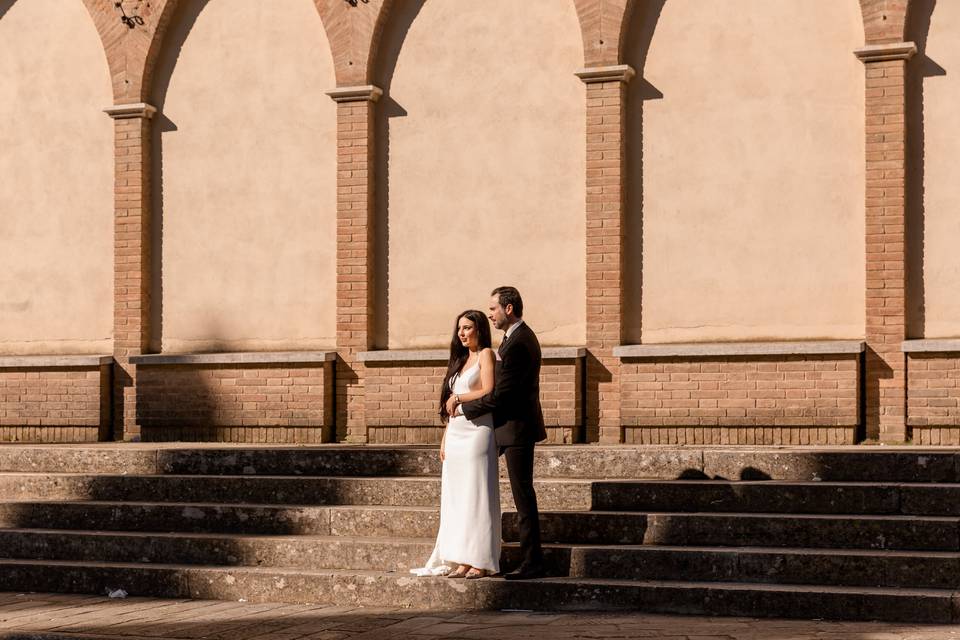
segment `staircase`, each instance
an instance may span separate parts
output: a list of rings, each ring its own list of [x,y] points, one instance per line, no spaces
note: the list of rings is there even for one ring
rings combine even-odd
[[[550,578],[529,582],[508,582],[498,578],[472,581],[412,577],[406,569],[422,564],[430,553],[438,525],[439,463],[436,450],[428,447],[246,447],[106,444],[66,446],[0,445],[0,590],[98,593],[122,587],[130,595],[429,609],[624,609],[668,613],[933,622],[960,622],[960,453],[952,450],[614,447],[582,446],[538,447],[535,472]],[[507,480],[502,480],[505,571],[517,563],[517,525]]]

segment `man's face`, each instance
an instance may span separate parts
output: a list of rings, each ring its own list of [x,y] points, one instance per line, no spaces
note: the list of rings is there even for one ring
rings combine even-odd
[[[510,317],[512,313],[512,304],[508,304],[506,308],[502,307],[499,301],[499,296],[493,295],[490,300],[488,317],[497,330],[505,330],[511,322]]]

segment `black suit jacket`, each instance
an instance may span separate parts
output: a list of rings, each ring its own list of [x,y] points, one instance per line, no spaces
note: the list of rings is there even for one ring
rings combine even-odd
[[[495,386],[492,392],[480,398],[463,404],[464,415],[471,420],[487,413],[492,413],[496,445],[502,447],[534,444],[547,438],[539,395],[539,377],[541,365],[541,347],[535,334],[524,321],[500,346],[495,371]]]

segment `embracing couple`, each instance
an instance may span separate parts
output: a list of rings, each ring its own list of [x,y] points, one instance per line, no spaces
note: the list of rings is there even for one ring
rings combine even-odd
[[[440,527],[435,547],[425,567],[410,570],[419,576],[445,575],[449,578],[476,579],[499,573],[501,542],[501,518],[497,455],[504,455],[519,521],[522,562],[518,569],[503,576],[510,580],[540,578],[544,574],[537,503],[533,483],[534,444],[547,438],[538,394],[542,351],[535,334],[523,321],[523,301],[514,287],[499,287],[492,292],[487,316],[476,310],[465,311],[457,317],[448,366],[440,398],[440,416],[447,422],[441,446],[442,472]],[[493,352],[489,320],[505,334],[497,353]]]

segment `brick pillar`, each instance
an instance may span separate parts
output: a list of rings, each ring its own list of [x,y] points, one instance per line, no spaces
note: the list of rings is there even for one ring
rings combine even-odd
[[[625,85],[635,73],[628,65],[585,68],[575,74],[587,84],[586,205],[586,289],[587,395],[587,440],[618,444],[624,440],[620,411],[620,360],[613,355],[613,349],[622,341],[624,216],[625,206],[625,113]]]
[[[916,51],[915,44],[901,42],[866,46],[854,52],[866,67],[865,131],[866,135],[866,320],[865,335],[867,344],[865,368],[866,396],[866,433],[868,438],[900,442],[906,440],[906,360],[900,344],[906,339],[905,162],[906,154],[905,91],[905,63]]]
[[[336,397],[337,401],[336,440],[357,443],[367,443],[367,431],[364,410],[364,391],[365,367],[357,358],[357,353],[373,349],[374,327],[374,197],[373,169],[374,155],[374,104],[382,92],[377,86],[340,87],[327,93],[338,103],[337,256],[337,337]]]
[[[129,356],[142,354],[147,350],[150,333],[150,248],[151,244],[150,177],[150,160],[151,120],[156,110],[153,106],[143,103],[112,106],[104,111],[115,120],[114,328],[113,351],[115,362],[113,376],[113,438],[125,440],[138,438],[140,434],[136,419],[136,366],[129,363]]]

